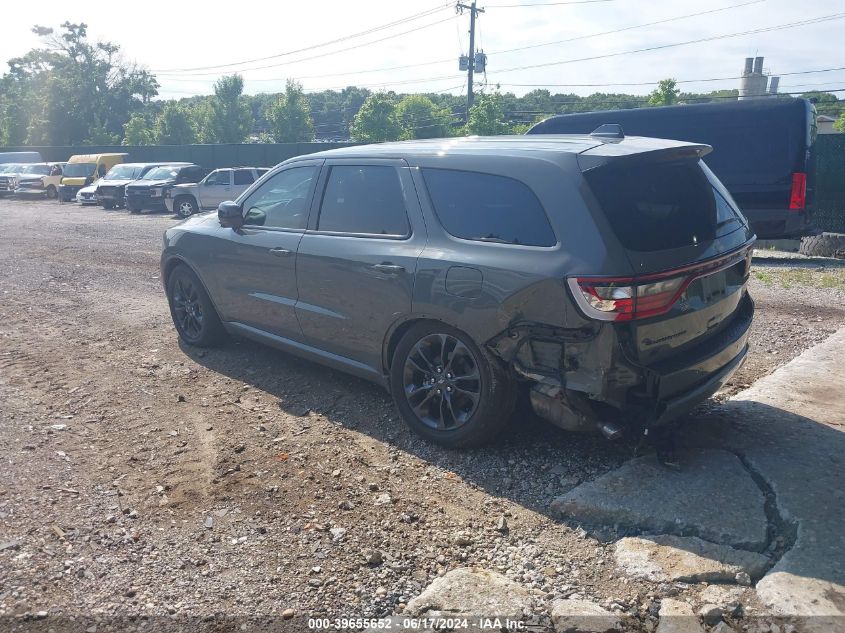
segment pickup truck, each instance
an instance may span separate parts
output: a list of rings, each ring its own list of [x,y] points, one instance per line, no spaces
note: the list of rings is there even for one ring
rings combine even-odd
[[[19,173],[15,193],[19,195],[36,195],[51,199],[58,198],[58,189],[61,183],[65,163],[37,163],[25,166]]]
[[[174,186],[187,183],[196,183],[207,174],[207,170],[191,163],[169,163],[169,164],[152,169],[139,179],[125,186],[127,209],[132,213],[138,213],[144,209],[157,210],[163,210],[165,206],[165,199]]]
[[[266,172],[268,168],[240,167],[234,168],[223,168],[212,171],[200,183],[180,184],[175,186],[166,192],[164,202],[168,211],[175,213],[182,218],[186,218],[202,209],[216,209],[221,202],[235,199]]]

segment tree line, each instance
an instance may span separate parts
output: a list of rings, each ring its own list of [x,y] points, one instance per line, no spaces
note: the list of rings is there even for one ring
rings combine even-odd
[[[219,78],[211,95],[172,100],[155,100],[160,85],[153,74],[123,59],[115,43],[89,40],[86,25],[66,22],[58,30],[37,26],[32,30],[42,38],[43,46],[8,61],[9,71],[0,77],[0,146],[114,144],[130,145],[265,142],[306,142],[316,140],[352,140],[364,142],[455,136],[466,134],[491,135],[524,132],[534,122],[555,114],[736,99],[737,90],[714,91],[706,94],[681,92],[674,79],[663,79],[649,96],[597,92],[587,97],[536,89],[520,97],[497,90],[482,92],[467,112],[464,96],[438,93],[402,94],[391,91],[377,93],[357,86],[306,93],[302,85],[289,79],[282,94],[244,95],[244,80],[238,73]],[[840,117],[836,124],[845,130],[845,103],[830,93],[815,92],[804,95],[816,100],[818,112]]]

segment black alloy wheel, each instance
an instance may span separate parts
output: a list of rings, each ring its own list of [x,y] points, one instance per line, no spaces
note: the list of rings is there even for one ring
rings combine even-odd
[[[183,265],[179,265],[171,274],[167,285],[169,302],[172,319],[181,338],[190,345],[207,346],[217,344],[223,336],[223,327],[205,289],[193,271]]]
[[[477,409],[481,395],[481,379],[477,363],[471,351],[459,339],[446,334],[438,333],[425,336],[416,343],[406,358],[403,374],[403,387],[407,402],[418,418],[429,427],[440,430],[456,429],[466,423]]]
[[[396,405],[409,427],[425,438],[450,448],[460,448],[479,445],[491,441],[507,424],[514,409],[517,389],[512,375],[506,366],[489,351],[477,345],[469,335],[445,324],[431,321],[422,321],[410,327],[400,339],[394,351],[390,368],[390,388]]]

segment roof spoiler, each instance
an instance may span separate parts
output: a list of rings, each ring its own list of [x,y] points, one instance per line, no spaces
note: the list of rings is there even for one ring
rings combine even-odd
[[[624,143],[603,143],[582,152],[578,156],[578,163],[583,172],[606,164],[610,162],[622,162],[626,164],[641,162],[658,162],[682,160],[698,160],[712,151],[712,147],[704,144],[640,137],[631,137]]]
[[[602,124],[590,134],[591,137],[623,140],[625,137],[622,125],[613,123],[614,124]]]

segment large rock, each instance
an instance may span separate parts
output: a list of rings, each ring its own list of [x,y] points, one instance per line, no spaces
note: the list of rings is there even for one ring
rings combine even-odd
[[[691,606],[685,602],[668,598],[663,598],[661,602],[659,613],[659,622],[655,633],[703,633],[703,629]]]
[[[557,517],[589,525],[617,525],[649,532],[682,535],[695,535],[710,541],[748,549],[761,549],[766,545],[767,521],[764,509],[764,495],[736,456],[728,451],[716,449],[693,449],[679,454],[682,469],[675,471],[664,467],[651,455],[630,460],[617,469],[579,486],[552,502],[551,509]]]
[[[439,617],[453,617],[460,616],[473,617],[523,619],[524,612],[530,612],[532,604],[529,591],[498,573],[478,568],[458,568],[437,579],[407,604],[406,611],[410,616]]]
[[[622,626],[617,616],[612,613],[593,603],[585,600],[568,599],[556,600],[552,605],[551,616],[556,633],[563,633],[575,632],[582,633],[602,633],[619,630]]]
[[[693,582],[735,582],[737,573],[744,572],[753,578],[761,577],[769,564],[769,559],[759,553],[738,550],[725,545],[714,544],[695,537],[681,537],[669,535],[627,537],[622,539],[615,545],[615,561],[629,575],[657,582],[670,581]]]

